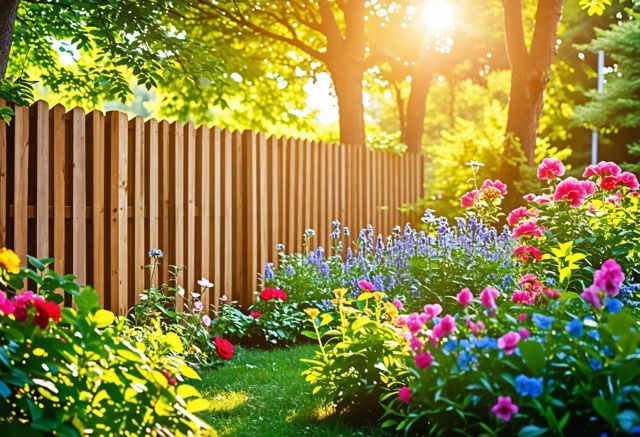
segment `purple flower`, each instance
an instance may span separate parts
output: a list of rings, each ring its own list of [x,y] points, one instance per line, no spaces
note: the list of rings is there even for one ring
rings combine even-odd
[[[501,420],[507,422],[511,420],[512,416],[518,412],[519,410],[518,406],[512,402],[511,398],[508,396],[505,397],[499,396],[496,404],[492,407],[491,412],[497,416]]]
[[[615,296],[618,294],[620,286],[624,282],[625,277],[620,266],[615,259],[609,259],[602,264],[601,268],[594,273],[594,285],[605,293],[610,296]]]

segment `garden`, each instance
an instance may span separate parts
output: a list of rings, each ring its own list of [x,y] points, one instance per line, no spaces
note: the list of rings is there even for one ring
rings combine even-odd
[[[10,0],[0,14],[0,125],[0,435],[323,436],[463,435],[468,436],[640,436],[640,187],[638,176],[640,89],[640,14],[637,2],[537,0],[534,5],[500,1],[470,17],[468,1],[233,2],[88,0],[83,2]],[[582,61],[605,59],[607,64],[594,69]],[[482,37],[469,28],[492,25]],[[323,125],[323,110],[339,117]],[[606,75],[597,92],[587,88]],[[66,113],[59,103],[81,106]],[[326,96],[317,85],[328,79]],[[411,35],[424,42],[406,43]]]

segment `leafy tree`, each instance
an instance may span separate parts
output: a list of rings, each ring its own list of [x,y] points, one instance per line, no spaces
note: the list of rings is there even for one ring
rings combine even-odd
[[[197,41],[187,39],[175,32],[171,22],[181,19],[179,13],[189,6],[189,1],[159,0],[8,0],[3,7],[0,16],[0,75],[2,79],[0,97],[22,104],[30,99],[33,81],[37,80],[54,93],[67,95],[66,102],[94,107],[107,98],[115,97],[123,101],[131,95],[131,79],[148,89],[169,82],[176,82],[197,89],[204,80],[218,90],[217,97],[221,103],[222,71],[220,61],[210,46],[204,47]]]
[[[576,108],[575,119],[589,129],[596,129],[604,133],[613,133],[623,130],[634,130],[636,140],[640,129],[640,14],[634,13],[628,19],[605,30],[597,30],[597,37],[583,48],[593,52],[603,50],[607,55],[617,66],[617,72],[607,75],[607,82],[601,93],[592,91],[587,94],[590,100],[585,104]],[[640,156],[640,141],[635,140],[628,145],[629,153]],[[636,172],[640,172],[640,163],[628,164],[629,169]]]

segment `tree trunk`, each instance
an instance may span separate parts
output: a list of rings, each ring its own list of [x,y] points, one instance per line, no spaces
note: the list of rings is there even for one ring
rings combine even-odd
[[[18,5],[20,0],[3,0],[0,9],[0,79],[5,77],[11,47],[13,38],[14,26]]]
[[[348,145],[365,145],[365,127],[364,123],[363,88],[362,84],[363,78],[363,73],[361,69],[350,66],[346,68],[341,68],[342,66],[330,70],[338,102],[339,111],[340,139],[341,143]]]
[[[421,74],[415,75],[412,78],[411,90],[407,104],[405,116],[405,126],[402,133],[403,141],[408,147],[407,152],[417,153],[421,152],[422,141],[426,111],[426,102],[433,74],[432,70],[419,64]]]

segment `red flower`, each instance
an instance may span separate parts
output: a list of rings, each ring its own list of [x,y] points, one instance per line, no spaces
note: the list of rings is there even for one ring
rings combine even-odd
[[[43,329],[47,327],[50,319],[56,322],[60,321],[61,317],[61,311],[59,305],[54,302],[47,301],[38,299],[34,299],[33,303],[36,309],[36,313],[33,322]]]
[[[233,357],[234,353],[234,348],[233,344],[229,341],[225,339],[216,336],[214,339],[218,356],[223,360],[229,360]]]
[[[618,178],[614,176],[606,176],[601,180],[600,185],[603,190],[610,191],[614,190],[617,187],[618,183]]]
[[[274,289],[273,296],[274,298],[279,299],[283,301],[286,301],[288,298],[287,294],[282,290],[280,289]]]
[[[256,319],[261,317],[261,313],[257,311],[253,311],[250,313],[250,317],[255,318],[256,318]]]
[[[260,299],[264,301],[267,301],[271,300],[274,296],[274,289],[268,288],[270,289],[265,289],[261,291],[260,295]]]
[[[523,262],[529,262],[530,260],[535,261],[539,261],[541,258],[541,252],[534,246],[528,245],[530,246],[523,246],[519,247],[513,252],[512,256],[519,259]]]
[[[284,301],[288,299],[288,297],[286,293],[282,290],[277,288],[267,288],[269,289],[264,289],[260,294],[260,298],[264,301],[268,301],[272,299],[279,299]]]
[[[560,298],[560,295],[558,291],[554,289],[548,288],[543,290],[544,294],[549,297],[549,298],[554,299]]]

